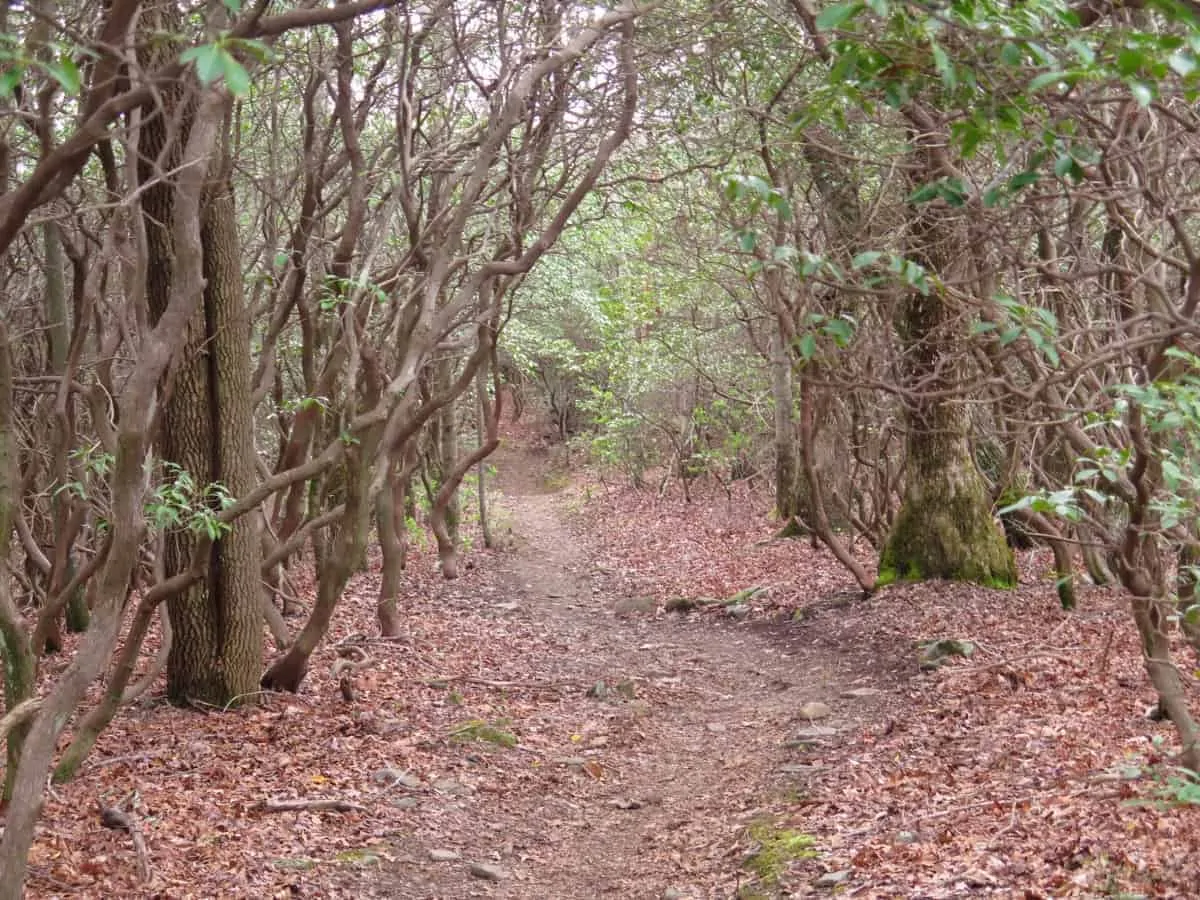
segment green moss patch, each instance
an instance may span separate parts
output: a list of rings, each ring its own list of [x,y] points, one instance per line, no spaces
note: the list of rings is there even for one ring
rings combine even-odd
[[[815,839],[807,833],[780,827],[774,820],[762,820],[747,827],[747,836],[757,844],[757,849],[745,860],[744,867],[752,873],[760,884],[767,887],[776,887],[792,862],[816,856]]]
[[[376,865],[381,862],[381,857],[377,852],[369,848],[362,848],[343,851],[337,854],[334,859],[339,864],[361,867]]]
[[[472,741],[489,743],[506,748],[516,747],[519,741],[516,735],[506,729],[508,723],[506,719],[493,723],[480,719],[470,719],[454,727],[449,734],[451,740],[466,742]]]
[[[282,858],[274,860],[272,864],[277,869],[289,871],[307,871],[316,868],[318,864],[317,860],[306,857],[299,858]]]
[[[958,491],[946,485],[943,490],[917,496],[904,503],[881,556],[877,588],[896,582],[942,579],[975,583],[994,588],[1010,588],[1016,584],[1017,576],[1014,559],[1001,531],[994,524],[988,503],[977,487],[974,491],[963,485]]]

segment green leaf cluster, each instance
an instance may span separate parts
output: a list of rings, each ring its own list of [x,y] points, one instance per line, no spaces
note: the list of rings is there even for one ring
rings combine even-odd
[[[267,45],[257,40],[235,38],[225,35],[213,42],[184,49],[180,57],[181,62],[193,64],[200,82],[206,86],[222,81],[234,96],[244,96],[250,92],[251,81],[249,73],[236,54],[241,54],[261,62],[270,59],[271,50]],[[225,5],[229,6],[232,0],[227,0]]]
[[[146,516],[152,528],[159,531],[182,528],[211,540],[216,540],[229,531],[231,526],[219,520],[217,514],[232,504],[234,499],[222,484],[215,482],[205,485],[199,484],[192,475],[175,463],[165,462],[163,466],[165,478],[155,486],[146,504]]]

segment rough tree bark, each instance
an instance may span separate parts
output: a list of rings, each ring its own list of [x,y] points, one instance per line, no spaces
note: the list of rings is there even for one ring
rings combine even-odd
[[[459,463],[456,398],[452,398],[431,418],[429,428],[429,449],[427,463],[432,480],[426,485],[429,494],[430,518],[438,545],[439,557],[444,577],[452,578],[457,576],[456,559],[459,536],[460,504],[456,489],[446,492],[445,488]],[[454,360],[447,358],[438,361],[432,374],[433,381],[432,396],[448,396],[455,382]]]
[[[197,377],[193,385],[204,388],[187,396],[190,409],[176,409],[184,395],[176,393],[166,411],[167,431],[183,450],[204,450],[205,481],[221,483],[232,497],[244,496],[255,484],[251,398],[250,321],[243,295],[235,202],[230,184],[223,175],[207,195],[201,229],[206,285],[203,307],[204,331],[195,330],[191,336],[208,344],[189,367]],[[252,517],[242,517],[214,544],[208,577],[169,603],[174,635],[168,666],[168,693],[175,701],[201,701],[221,706],[255,692],[262,665],[262,617],[260,585],[260,546]],[[167,559],[179,552],[176,562],[184,566],[196,538],[189,534],[187,541],[167,542]],[[190,441],[208,435],[211,443],[201,448]],[[177,433],[172,424],[177,416],[181,427]]]
[[[445,513],[450,507],[450,502],[465,476],[472,467],[485,459],[499,447],[499,421],[502,409],[502,398],[498,395],[490,402],[483,398],[484,409],[482,415],[484,430],[480,437],[480,444],[474,451],[455,463],[452,468],[444,473],[444,479],[431,505],[430,524],[437,542],[443,577],[449,580],[458,577],[457,544],[449,528]],[[494,324],[480,326],[478,330],[478,349],[467,364],[467,370],[451,390],[456,396],[465,391],[469,379],[476,371],[485,369],[485,360],[494,361],[493,349],[495,338]],[[493,289],[489,284],[481,291],[485,309],[489,303]]]
[[[249,319],[243,296],[235,204],[223,159],[210,168],[200,222],[204,286],[203,299],[188,324],[187,346],[170,379],[164,411],[160,443],[162,457],[188,475],[198,488],[220,483],[231,496],[244,496],[254,485]],[[234,523],[213,545],[207,574],[168,602],[175,633],[168,661],[168,695],[176,703],[202,703],[219,707],[256,692],[262,661],[262,614],[259,599],[259,545],[251,516]],[[165,111],[149,117],[144,128],[138,178],[145,186],[143,205],[148,252],[147,295],[150,321],[156,324],[172,292],[175,269],[172,225],[175,214],[173,182],[164,175],[179,154],[166,144],[172,123],[186,133],[194,114],[169,93]],[[164,559],[167,577],[188,569],[202,535],[181,522],[165,534]]]
[[[401,620],[396,604],[405,563],[401,534],[404,527],[404,487],[394,462],[388,484],[381,490],[376,498],[376,527],[382,555],[381,579],[377,605],[377,615],[382,637],[394,637],[400,634]]]
[[[1192,716],[1184,683],[1171,652],[1172,621],[1177,614],[1177,603],[1168,596],[1167,575],[1164,569],[1162,548],[1152,531],[1155,514],[1152,509],[1152,491],[1148,483],[1149,470],[1153,468],[1152,455],[1139,410],[1135,407],[1131,412],[1130,430],[1133,436],[1135,454],[1130,479],[1136,490],[1135,500],[1129,505],[1129,520],[1116,561],[1121,582],[1130,595],[1132,612],[1141,640],[1145,668],[1158,696],[1159,706],[1174,724],[1182,745],[1180,763],[1196,772],[1200,772],[1200,727]]]
[[[953,388],[961,373],[959,321],[944,285],[961,283],[965,277],[961,236],[948,209],[932,203],[913,208],[910,254],[930,273],[926,290],[907,289],[901,300],[895,326],[904,348],[905,380],[913,389],[907,403],[906,482],[902,504],[880,558],[879,582],[940,578],[1011,587],[1016,581],[1015,562],[1002,533],[993,521],[989,494],[971,453],[969,416],[963,400],[927,397],[931,390]],[[915,187],[943,176],[948,168],[943,158],[942,130],[929,114],[915,104],[906,111],[913,122],[912,182]]]

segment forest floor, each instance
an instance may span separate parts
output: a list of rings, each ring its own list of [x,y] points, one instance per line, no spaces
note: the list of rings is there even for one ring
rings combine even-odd
[[[818,896],[898,898],[1196,896],[1200,876],[1200,810],[1160,802],[1164,788],[1189,789],[1167,765],[1172,729],[1145,717],[1152,699],[1120,593],[1084,588],[1077,614],[1059,611],[1044,553],[1021,554],[1022,586],[1008,593],[946,584],[898,585],[863,601],[831,556],[798,540],[773,540],[768,501],[743,483],[729,493],[697,485],[691,501],[602,483],[574,471],[531,430],[511,429],[497,458],[496,550],[470,549],[462,578],[443,583],[429,551],[416,552],[407,573],[404,636],[381,640],[373,622],[378,560],[353,583],[300,695],[267,695],[259,706],[212,714],[174,709],[152,694],[125,711],[105,734],[76,780],[50,793],[31,859],[29,897],[216,898],[316,897],[700,900]],[[97,803],[129,805],[148,847],[149,876],[139,876],[129,835],[100,827]],[[919,640],[970,640],[975,653],[923,672],[918,665]],[[352,644],[370,655],[346,701],[331,670],[339,648]],[[340,801],[346,810],[272,811],[279,800]]]

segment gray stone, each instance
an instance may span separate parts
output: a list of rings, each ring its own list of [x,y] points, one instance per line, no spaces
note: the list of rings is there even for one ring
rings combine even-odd
[[[468,867],[471,875],[478,878],[491,881],[501,881],[508,877],[507,872],[498,866],[486,863],[472,862]]]
[[[822,726],[812,726],[800,729],[791,736],[783,745],[788,748],[797,748],[814,742],[818,743],[824,741],[837,734],[837,729]]]
[[[855,699],[876,696],[882,693],[881,689],[866,687],[846,690],[841,692],[840,696],[844,698]]]
[[[404,771],[389,767],[385,767],[374,772],[371,777],[371,781],[376,784],[387,785],[399,784],[408,775]],[[417,781],[419,787],[419,778]]]
[[[434,782],[432,786],[437,792],[450,795],[458,795],[471,793],[471,788],[453,779],[446,778]]]
[[[812,701],[803,704],[798,711],[798,715],[802,718],[810,721],[828,717],[832,711],[828,705],[819,701]]]
[[[435,849],[429,850],[429,857],[432,861],[439,862],[450,862],[460,859],[460,854],[454,850],[446,849]]]
[[[713,733],[722,733],[727,730],[725,725],[721,723],[713,722],[706,725],[707,730]]]
[[[819,887],[834,887],[843,883],[848,880],[851,874],[851,870],[844,870],[840,871],[827,873],[818,878],[815,884]]]
[[[617,798],[609,801],[611,805],[618,809],[628,811],[641,809],[644,805],[642,801],[634,798]]]
[[[970,658],[974,655],[976,648],[974,643],[966,640],[946,639],[939,639],[919,642],[918,646],[920,650],[918,658],[919,666],[922,671],[931,671],[938,668],[951,657],[958,656],[965,658]]]
[[[742,620],[749,616],[751,609],[749,605],[742,603],[736,603],[726,606],[726,612],[728,616],[736,620]]]
[[[901,831],[896,834],[896,839],[897,843],[906,844],[913,844],[919,842],[919,835],[914,832],[908,831]]]
[[[415,809],[419,806],[421,802],[419,798],[410,796],[396,799],[390,804],[395,808],[405,810]]]
[[[581,770],[590,761],[584,757],[563,757],[555,760],[555,764],[577,770]]]

